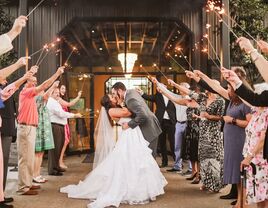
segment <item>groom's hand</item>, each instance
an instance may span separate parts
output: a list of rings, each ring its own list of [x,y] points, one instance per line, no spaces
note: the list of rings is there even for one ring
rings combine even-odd
[[[128,123],[122,123],[122,129],[125,130],[129,128],[129,127]]]

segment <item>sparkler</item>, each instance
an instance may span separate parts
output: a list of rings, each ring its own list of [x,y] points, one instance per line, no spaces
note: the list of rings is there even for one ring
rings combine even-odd
[[[186,61],[188,64],[191,70],[194,71],[194,69],[190,63],[187,59],[186,57],[185,59],[185,56],[183,52],[182,53],[182,48],[178,47],[176,47],[176,50],[180,52],[180,53]]]
[[[68,65],[68,61],[74,52],[75,51],[78,49],[75,47],[73,47],[71,52],[69,54],[66,60],[64,65],[68,66],[66,65]]]
[[[201,51],[205,53],[207,53],[208,56],[216,66],[217,68],[221,69],[221,68],[214,60],[210,55],[208,52],[208,49],[207,48],[203,48]]]
[[[171,58],[177,65],[185,71],[187,70],[181,65],[168,53],[167,52],[167,56]]]
[[[38,63],[38,64],[35,65],[40,66],[43,61],[49,53],[51,50],[52,49],[56,46],[53,42],[51,45],[50,43],[50,47],[49,45],[45,50],[46,50],[46,54],[44,56]]]
[[[144,69],[142,64],[140,64],[140,68],[146,73],[147,73],[148,76],[147,77],[149,80],[151,77],[150,73],[146,70],[145,71],[145,67]]]
[[[212,49],[214,53],[214,55],[215,55],[218,62],[221,63],[221,61],[218,55],[217,54],[217,53],[210,40],[209,39],[208,34],[206,34],[202,37],[206,38],[209,45]]]
[[[80,78],[79,79],[79,80],[83,80],[82,87],[81,88],[82,93],[83,91],[83,90],[85,83],[86,78],[90,78],[91,77],[85,74],[82,74],[84,75]]]
[[[160,69],[157,65],[158,64],[154,63],[153,66],[154,67],[164,76],[167,81],[168,79],[166,76]]]
[[[41,4],[41,3],[45,1],[46,0],[41,0],[28,14],[26,17],[28,18]]]

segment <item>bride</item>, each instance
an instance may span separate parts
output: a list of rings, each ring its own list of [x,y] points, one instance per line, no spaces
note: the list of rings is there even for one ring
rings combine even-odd
[[[69,198],[89,199],[88,208],[102,208],[110,206],[119,207],[120,203],[137,204],[144,204],[149,202],[155,200],[157,196],[164,194],[164,187],[167,183],[151,153],[151,149],[148,147],[149,143],[145,140],[139,127],[132,129],[130,128],[122,131],[118,136],[118,140],[116,143],[112,135],[114,135],[111,123],[112,119],[117,120],[119,125],[130,120],[131,114],[127,108],[120,108],[116,107],[116,100],[110,95],[105,95],[101,101],[102,108],[99,117],[95,132],[95,136],[97,143],[93,167],[93,171],[88,174],[84,180],[75,185],[69,185],[60,189],[60,192],[67,193]]]

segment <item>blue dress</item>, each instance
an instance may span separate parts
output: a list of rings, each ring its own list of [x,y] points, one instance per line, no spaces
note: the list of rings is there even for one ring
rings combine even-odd
[[[229,123],[225,123],[224,128],[224,184],[238,184],[240,181],[240,164],[243,159],[243,155],[242,154],[243,148],[245,141],[245,128],[242,128],[236,125],[231,124]],[[246,120],[246,115],[250,113],[251,111],[250,107],[249,107],[243,103],[236,105],[231,102],[230,103],[225,114],[236,119],[242,120]]]

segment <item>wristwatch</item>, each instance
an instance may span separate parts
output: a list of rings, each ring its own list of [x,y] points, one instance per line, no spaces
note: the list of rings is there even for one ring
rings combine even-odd
[[[237,123],[235,118],[233,118],[231,123],[234,125],[236,125],[236,123]]]

